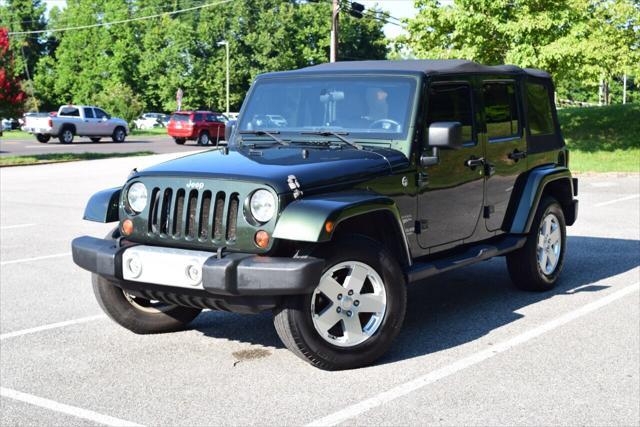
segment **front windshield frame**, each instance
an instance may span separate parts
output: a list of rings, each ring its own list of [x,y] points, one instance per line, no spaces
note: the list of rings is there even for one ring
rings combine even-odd
[[[350,139],[366,146],[391,148],[401,151],[409,158],[411,150],[411,144],[415,130],[422,80],[422,75],[410,73],[372,73],[338,73],[308,74],[258,77],[252,86],[240,111],[237,123],[234,130],[236,143],[238,138],[245,143],[258,140],[262,143],[270,143],[269,138],[254,136],[240,135],[240,131],[262,130],[277,131],[281,138],[295,142],[301,143],[329,138],[334,140],[337,138],[310,135],[309,132],[319,132],[326,131],[344,133]],[[385,79],[391,84],[393,79],[402,80],[409,80],[410,84],[407,96],[407,113],[402,134],[386,132],[358,132],[348,127],[332,126],[312,126],[301,128],[266,127],[259,129],[247,129],[248,120],[244,119],[260,85],[281,81],[285,82],[314,79],[320,80],[339,79],[356,79],[360,81],[367,79]]]

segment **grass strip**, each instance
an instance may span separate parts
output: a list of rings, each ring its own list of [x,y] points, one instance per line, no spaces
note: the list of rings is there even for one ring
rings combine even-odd
[[[95,160],[112,158],[131,157],[151,155],[156,153],[149,151],[138,151],[136,152],[102,153],[83,152],[79,153],[58,153],[44,154],[0,157],[0,167],[29,165],[53,163],[87,160]]]

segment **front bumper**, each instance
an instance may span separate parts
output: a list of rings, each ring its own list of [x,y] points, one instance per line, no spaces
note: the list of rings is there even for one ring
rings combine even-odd
[[[219,255],[213,254],[202,263],[202,281],[192,290],[201,290],[211,295],[228,296],[271,296],[294,295],[311,293],[318,283],[324,266],[324,260],[316,258],[290,258],[257,256],[252,254],[228,253]],[[137,245],[119,246],[117,241],[83,236],[72,240],[72,253],[74,262],[84,269],[104,277],[126,283],[123,273],[123,252]],[[177,283],[175,287],[170,284],[147,283],[149,287],[154,289],[170,287],[174,290],[184,286]],[[136,288],[144,288],[146,285],[134,282]],[[186,254],[189,250],[182,250]]]

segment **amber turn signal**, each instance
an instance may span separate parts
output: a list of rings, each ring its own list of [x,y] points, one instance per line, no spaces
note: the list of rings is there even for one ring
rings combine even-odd
[[[266,231],[262,230],[260,230],[256,232],[255,237],[255,242],[258,247],[263,248],[263,249],[268,247],[269,243],[269,235]]]
[[[326,221],[325,226],[325,231],[329,234],[333,231],[334,225],[335,224],[331,221]]]
[[[121,228],[124,236],[129,236],[133,231],[133,222],[129,219],[125,219],[122,224]]]

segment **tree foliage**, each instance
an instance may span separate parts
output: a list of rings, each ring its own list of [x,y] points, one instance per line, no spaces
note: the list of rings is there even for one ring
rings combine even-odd
[[[223,111],[226,107],[226,49],[217,43],[228,40],[230,49],[230,98],[232,111],[237,111],[251,82],[259,73],[297,68],[328,61],[331,15],[331,3],[296,0],[235,0],[224,4],[125,24],[51,33],[52,46],[56,49],[41,56],[35,67],[34,83],[36,92],[44,105],[51,109],[68,102],[83,103],[106,99],[102,95],[122,96],[128,88],[146,110],[172,111],[176,108],[175,94],[179,87],[184,91],[183,108],[208,108]],[[80,26],[165,13],[213,2],[180,0],[67,0],[65,9],[50,13],[49,28]],[[339,58],[344,59],[384,59],[387,53],[386,42],[377,10],[370,10],[363,19],[358,20],[342,14]]]
[[[437,0],[417,0],[418,15],[408,21],[408,34],[399,40],[398,48],[409,48],[415,56],[423,58],[465,58],[488,64],[513,64],[525,67],[541,68],[551,72],[562,90],[577,85],[581,86],[595,84],[602,79],[609,80],[624,73],[640,75],[640,4],[633,0],[456,0],[449,4],[442,4]]]

